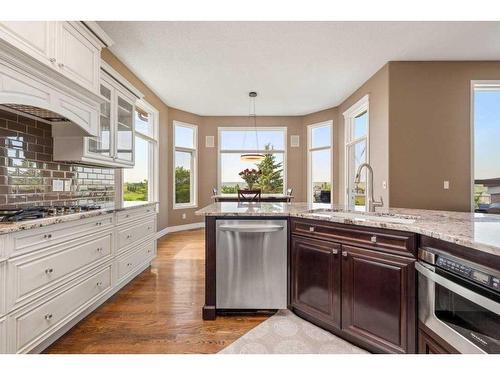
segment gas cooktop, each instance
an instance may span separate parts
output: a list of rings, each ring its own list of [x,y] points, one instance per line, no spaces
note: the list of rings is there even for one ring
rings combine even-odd
[[[15,209],[4,209],[0,208],[0,222],[17,222],[42,218],[58,216],[75,213],[83,212],[100,209],[102,207],[98,205],[75,205],[71,206],[37,206]]]

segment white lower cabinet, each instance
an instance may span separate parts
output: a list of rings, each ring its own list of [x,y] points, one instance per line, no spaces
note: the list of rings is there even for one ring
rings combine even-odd
[[[82,310],[107,293],[111,291],[112,285],[112,265],[109,264],[104,267],[99,269],[72,283],[68,288],[51,293],[48,298],[39,303],[33,304],[9,316],[10,335],[11,341],[10,346],[17,353],[22,353],[27,352],[45,339],[46,339],[48,334],[52,333],[76,316]]]
[[[139,246],[138,245],[138,249],[134,248],[130,251],[124,254],[117,258],[116,264],[117,280],[117,284],[118,284],[125,280],[138,269],[139,269],[147,263],[148,263],[155,257],[156,253],[155,249],[156,245],[155,241],[149,240]]]
[[[156,255],[156,212],[153,205],[147,205],[143,208],[134,209],[134,214],[123,224],[117,226],[116,214],[123,218],[123,211],[92,218],[57,224],[35,229],[22,231],[0,236],[0,245],[5,243],[4,258],[0,258],[0,353],[21,353],[40,352],[147,267]],[[123,238],[120,246],[118,238]]]
[[[6,321],[6,317],[2,317],[1,319],[0,317],[0,353],[6,353],[8,352],[7,347],[7,335],[6,326],[7,328]]]

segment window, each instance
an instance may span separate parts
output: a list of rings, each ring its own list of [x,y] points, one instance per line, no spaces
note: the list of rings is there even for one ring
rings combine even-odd
[[[197,169],[197,126],[185,123],[174,121],[174,176],[174,209],[188,208],[197,206]]]
[[[328,121],[322,123],[310,125],[308,127],[308,203],[331,203],[332,199],[332,121]]]
[[[345,131],[345,156],[346,196],[347,204],[351,205],[358,210],[364,210],[366,207],[366,197],[367,175],[365,168],[360,177],[360,182],[356,185],[355,180],[356,173],[358,168],[361,164],[369,162],[369,99],[368,95],[361,99],[344,113]]]
[[[135,137],[134,148],[135,164],[133,168],[127,168],[123,169],[123,201],[158,201],[158,190],[157,186],[158,176],[158,111],[141,99],[135,107],[134,120]]]
[[[276,128],[264,127],[257,128],[257,132],[252,128],[235,127],[233,128],[219,128],[219,162],[218,175],[219,173],[218,185],[220,193],[236,193],[238,188],[244,188],[247,186],[244,180],[239,176],[239,172],[247,168],[261,170],[262,174],[255,186],[261,189],[263,193],[283,193],[286,186],[286,128],[282,127]],[[241,161],[241,155],[248,152],[265,154],[265,159],[259,162]]]
[[[498,145],[500,144],[500,81],[474,81],[472,84],[473,92],[472,99],[473,117],[473,167],[472,178],[473,188],[472,205],[473,209],[479,212],[500,212],[500,162],[500,149]]]

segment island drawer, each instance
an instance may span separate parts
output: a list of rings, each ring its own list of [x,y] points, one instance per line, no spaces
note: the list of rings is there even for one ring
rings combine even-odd
[[[382,250],[391,253],[402,255],[416,255],[417,243],[416,234],[407,232],[375,228],[344,224],[331,223],[322,221],[302,219],[291,219],[291,234],[298,235],[319,239],[361,246],[372,249]]]
[[[27,353],[52,333],[68,322],[79,313],[110,291],[112,287],[112,266],[109,264],[105,267],[95,271],[82,280],[78,280],[74,285],[67,289],[54,295],[44,303],[40,304],[36,303],[24,308],[9,316],[8,330],[11,350],[18,353]]]
[[[98,262],[102,262],[106,259],[111,259],[112,253],[112,232],[107,232],[83,244],[78,240],[59,246],[52,248],[48,251],[42,251],[14,258],[8,262],[9,278],[11,287],[8,293],[9,306],[13,307],[30,299],[39,291],[50,287],[54,284],[65,281],[73,274],[81,269],[86,268]]]
[[[126,247],[131,244],[135,242],[143,240],[147,237],[155,233],[156,231],[155,219],[153,218],[149,219],[149,220],[139,223],[134,223],[134,225],[125,227],[119,227],[117,230],[118,253],[122,251]]]

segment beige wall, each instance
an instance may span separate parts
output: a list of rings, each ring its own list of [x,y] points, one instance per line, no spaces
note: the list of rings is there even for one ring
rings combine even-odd
[[[500,62],[390,62],[390,97],[389,168],[391,180],[390,193],[391,206],[396,207],[469,211],[471,200],[471,169],[470,80],[500,79]],[[443,190],[443,180],[450,180],[450,190]]]
[[[381,195],[384,201],[384,207],[389,207],[389,152],[388,148],[389,126],[389,72],[388,65],[385,65],[368,80],[338,107],[338,150],[337,163],[339,190],[338,202],[346,203],[344,168],[345,158],[344,141],[344,118],[343,113],[364,96],[369,94],[369,162],[373,168],[374,172],[374,196],[377,201]],[[387,189],[384,189],[382,185],[383,181],[387,181]]]
[[[119,60],[109,50],[104,49],[101,54],[102,59],[105,61],[139,90],[145,95],[144,99],[159,111],[159,188],[159,202],[158,231],[167,227],[168,207],[168,201],[165,199],[169,190],[167,169],[162,167],[164,163],[171,159],[168,154],[168,136],[167,132],[168,126],[168,107],[161,99]],[[116,177],[118,182],[121,178],[120,170],[119,169]]]

